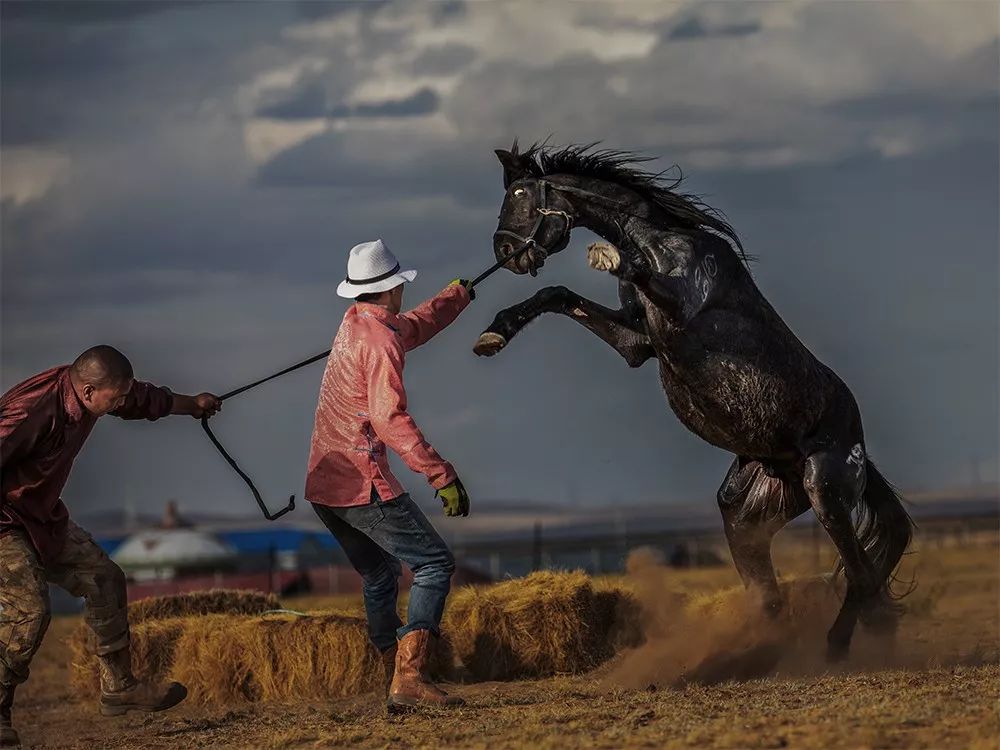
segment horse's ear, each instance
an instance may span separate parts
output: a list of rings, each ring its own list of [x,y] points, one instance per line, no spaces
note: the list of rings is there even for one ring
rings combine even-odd
[[[512,183],[526,176],[529,173],[519,155],[506,150],[498,149],[494,151],[504,170],[504,175],[503,177],[505,189],[509,187]]]

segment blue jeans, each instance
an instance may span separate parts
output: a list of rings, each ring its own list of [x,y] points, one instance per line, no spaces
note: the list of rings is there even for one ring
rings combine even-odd
[[[384,503],[373,493],[373,501],[366,505],[347,507],[331,507],[313,504],[315,512],[341,545],[346,555],[363,580],[363,592],[370,638],[381,652],[396,645],[397,639],[414,630],[428,630],[437,635],[455,564],[453,556],[447,545],[407,493]],[[414,579],[410,592],[407,623],[404,627],[397,613],[398,579],[401,573],[400,560],[414,572]]]

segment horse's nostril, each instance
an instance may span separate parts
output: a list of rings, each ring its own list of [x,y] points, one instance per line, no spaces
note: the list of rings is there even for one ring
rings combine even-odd
[[[513,251],[513,246],[509,243],[505,243],[501,245],[500,251],[503,256],[509,256]]]

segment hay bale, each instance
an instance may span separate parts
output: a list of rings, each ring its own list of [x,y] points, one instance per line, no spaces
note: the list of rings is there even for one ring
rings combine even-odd
[[[130,625],[154,619],[161,620],[170,618],[223,613],[232,614],[259,614],[266,611],[280,609],[282,605],[280,601],[275,595],[249,590],[215,589],[207,591],[146,598],[130,603],[128,608]]]
[[[256,616],[213,614],[140,622],[132,631],[132,667],[138,678],[179,680],[189,688],[189,700],[203,704],[278,702],[301,698],[330,699],[360,694],[381,687],[383,676],[381,659],[369,640],[364,619],[332,614],[299,617],[292,615]],[[73,664],[74,683],[96,689],[99,680],[95,658]]]
[[[383,676],[381,659],[369,639],[364,618],[337,612],[317,612],[303,617],[281,614],[202,613],[192,596],[187,602],[146,604],[132,627],[132,657],[134,673],[140,678],[177,680],[187,685],[191,701],[203,704],[256,703],[306,698],[321,700],[356,695],[381,688]],[[563,573],[543,572],[483,588],[464,587],[452,595],[429,670],[436,679],[452,677],[456,656],[474,679],[506,679],[585,671],[601,663],[622,647],[636,645],[642,639],[638,603],[632,594],[611,583],[594,581],[581,572]],[[97,662],[86,650],[76,648],[71,679],[79,687],[96,691],[99,685]],[[216,594],[200,597],[201,604],[242,601]],[[167,619],[155,619],[159,614],[184,608],[195,613]]]
[[[188,685],[191,700],[197,703],[272,702],[296,699],[329,699],[361,694],[381,687],[383,672],[380,657],[368,638],[366,623],[363,619],[340,615],[244,617],[211,615],[185,619],[182,633],[175,647],[170,677]]]
[[[636,647],[644,641],[645,631],[642,620],[642,608],[634,593],[619,586],[603,582],[595,582],[595,600],[596,618],[598,622],[610,622],[607,637],[607,642],[612,655],[624,649]]]
[[[128,619],[133,635],[133,650],[145,648],[145,641],[137,645],[134,635],[136,626],[147,621],[165,620],[170,618],[221,613],[244,614],[258,614],[266,611],[280,608],[281,604],[276,596],[255,591],[241,590],[213,589],[208,591],[141,599],[128,604]],[[73,686],[83,690],[94,690],[99,688],[98,671],[93,633],[82,620],[68,638],[72,666],[71,677]],[[145,663],[145,659],[137,660],[133,655],[134,669]]]
[[[638,637],[628,621],[638,622],[634,601],[630,594],[609,586],[596,592],[591,578],[581,572],[538,572],[525,577],[482,588],[467,587],[456,592],[445,614],[444,627],[459,658],[474,677],[483,680],[507,679],[581,672],[592,668],[613,655],[617,647]]]

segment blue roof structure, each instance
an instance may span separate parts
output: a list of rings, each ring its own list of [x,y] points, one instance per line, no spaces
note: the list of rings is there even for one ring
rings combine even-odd
[[[338,549],[339,545],[331,533],[294,529],[279,528],[275,529],[258,529],[234,531],[218,531],[215,535],[241,553],[263,553],[273,549],[279,552],[297,552],[306,544],[316,549]]]
[[[323,530],[309,530],[280,528],[261,528],[238,530],[214,530],[209,532],[232,547],[240,554],[256,554],[267,553],[272,549],[277,552],[298,552],[307,547],[314,551],[332,550],[339,549],[339,545],[333,535]],[[95,540],[111,556],[129,535],[100,536]]]

